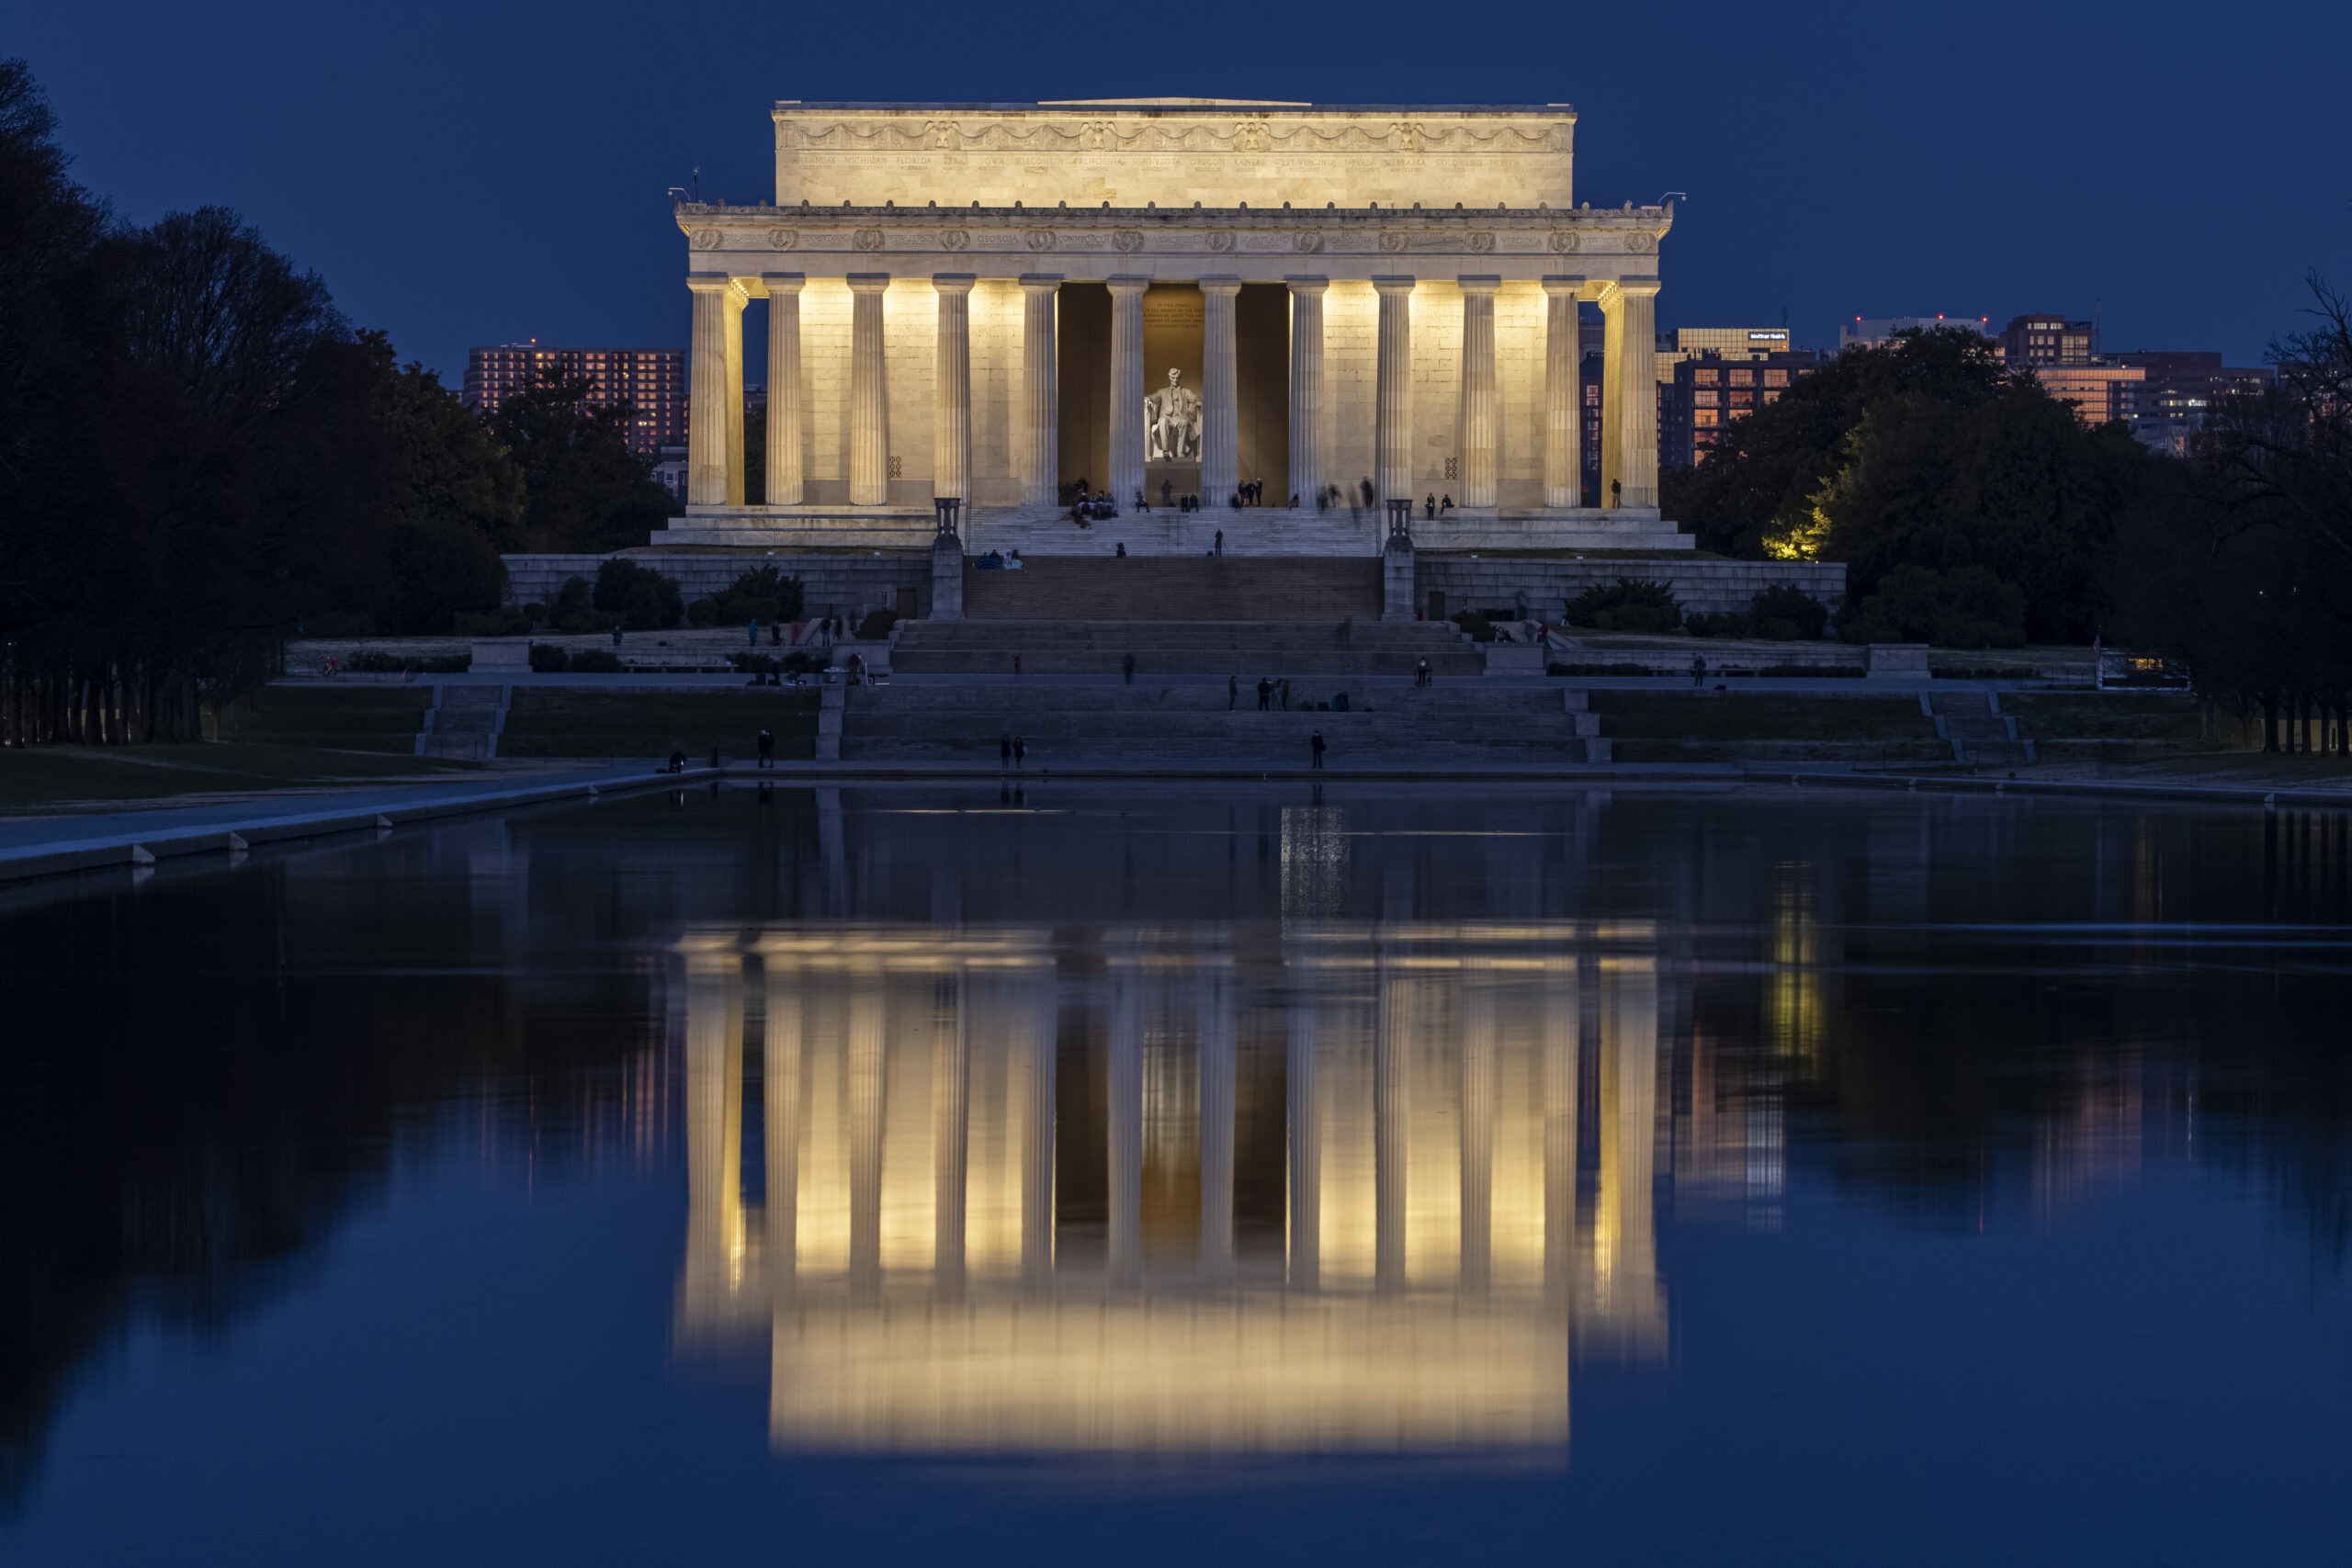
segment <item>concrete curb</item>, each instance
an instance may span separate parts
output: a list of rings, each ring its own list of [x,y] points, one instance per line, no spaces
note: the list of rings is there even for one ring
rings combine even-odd
[[[434,818],[704,782],[718,778],[720,771],[703,766],[684,772],[490,791],[358,811],[326,811],[257,817],[233,823],[142,834],[135,832],[0,851],[0,882],[121,866],[152,866],[158,859],[207,852],[242,853],[256,845],[355,832],[379,832]]]
[[[1814,772],[1748,764],[1740,769],[1744,782],[1896,791],[2167,800],[2268,807],[2352,809],[2352,790],[2337,791],[2281,789],[2258,786],[2139,784],[2118,781],[2041,780],[1973,776]]]

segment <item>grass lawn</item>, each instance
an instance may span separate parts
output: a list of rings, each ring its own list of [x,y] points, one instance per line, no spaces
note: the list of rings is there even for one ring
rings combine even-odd
[[[1779,694],[1743,694],[1735,690],[1729,694],[1595,691],[1590,696],[1591,708],[1602,716],[1602,733],[1613,739],[1712,742],[1765,740],[1849,742],[1935,739],[1934,721],[1921,714],[1916,697],[1816,697]]]
[[[432,695],[427,686],[272,686],[262,691],[252,712],[233,703],[222,716],[223,739],[239,742],[410,754]]]
[[[2018,718],[2021,733],[2041,739],[2103,739],[2166,741],[2195,745],[2200,741],[2199,700],[2187,694],[2064,693],[2004,694],[2001,711]]]
[[[820,694],[814,688],[745,688],[740,692],[665,694],[603,693],[580,688],[517,689],[499,746],[500,758],[565,757],[663,757],[678,747],[695,758],[706,757],[715,745],[726,755],[741,759],[754,755],[756,732],[764,726],[775,733],[779,759],[813,758]]]
[[[231,795],[331,786],[374,781],[407,782],[480,772],[478,765],[379,753],[267,743],[236,742],[110,748],[40,747],[0,750],[0,812],[94,808],[130,802],[156,802],[187,795]]]

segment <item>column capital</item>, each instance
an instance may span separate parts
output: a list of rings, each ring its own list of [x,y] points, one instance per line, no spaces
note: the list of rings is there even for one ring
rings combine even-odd
[[[1106,286],[1114,296],[1130,293],[1138,294],[1148,288],[1153,280],[1149,276],[1127,275],[1109,276],[1105,280]]]
[[[970,293],[977,281],[977,274],[967,273],[933,274],[931,280],[935,292],[944,295],[961,295]]]
[[[1612,296],[1654,297],[1662,288],[1661,280],[1656,276],[1635,276],[1606,280],[1600,285],[1600,297],[1605,301]]]
[[[887,273],[851,273],[846,276],[845,282],[853,294],[880,294],[886,291],[890,280],[890,275]]]
[[[1064,279],[1064,275],[1042,274],[1021,274],[1018,278],[1019,285],[1023,290],[1050,292],[1057,289]]]
[[[1459,276],[1456,282],[1464,294],[1475,296],[1490,296],[1496,293],[1502,280],[1498,275],[1481,275],[1477,276]]]
[[[1284,281],[1293,294],[1321,295],[1329,289],[1329,282],[1328,276],[1313,275],[1286,276]]]
[[[800,273],[766,273],[760,276],[769,298],[796,295],[802,291],[806,281],[805,275]]]
[[[1213,293],[1236,296],[1242,286],[1242,280],[1239,276],[1231,275],[1211,275],[1199,277],[1195,281],[1204,294]]]
[[[1580,299],[1587,280],[1580,275],[1546,276],[1541,281],[1547,297],[1574,299]]]
[[[1409,295],[1416,286],[1417,278],[1408,276],[1374,276],[1370,280],[1379,295]]]
[[[689,290],[697,293],[734,294],[736,303],[747,302],[751,297],[745,280],[722,273],[688,273],[686,280]]]

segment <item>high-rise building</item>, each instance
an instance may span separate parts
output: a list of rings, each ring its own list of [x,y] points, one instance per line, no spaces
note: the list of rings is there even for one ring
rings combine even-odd
[[[2030,367],[2034,377],[2052,397],[2073,403],[2081,421],[2090,426],[2119,421],[2136,425],[2146,373],[2143,368],[2114,364],[2080,362],[2059,365],[2036,365]]]
[[[2219,351],[2136,351],[2112,356],[2114,364],[2141,369],[2144,374],[2133,418],[2134,434],[2145,445],[2177,456],[2186,454],[2189,436],[2201,428],[2213,405],[2222,398],[2243,392],[2258,392],[2275,384],[2278,374],[2273,367],[2226,367]]]
[[[1964,330],[1991,337],[1988,319],[1937,315],[1873,319],[1856,317],[1852,322],[1840,324],[1838,350],[1884,345],[1902,333],[1940,330]]]
[[[1728,425],[1755,410],[1777,400],[1796,378],[1819,367],[1821,355],[1810,349],[1731,355],[1702,354],[1675,362],[1671,380],[1659,383],[1658,439],[1661,466],[1689,468],[1705,455]]]
[[[673,348],[578,348],[544,346],[534,341],[470,349],[464,383],[463,400],[485,418],[493,415],[503,400],[529,387],[548,369],[590,383],[587,403],[594,408],[629,404],[628,445],[640,456],[650,458],[664,446],[682,446],[687,441],[684,350]]]
[[[2071,321],[2052,312],[2015,316],[1997,336],[1999,352],[2010,369],[2036,369],[2047,366],[2090,366],[2096,354],[2095,329],[2091,321]]]

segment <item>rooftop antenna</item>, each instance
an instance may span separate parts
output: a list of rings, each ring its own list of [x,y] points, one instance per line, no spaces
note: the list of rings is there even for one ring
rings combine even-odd
[[[693,200],[699,204],[699,169],[696,165],[692,171],[693,191]]]

